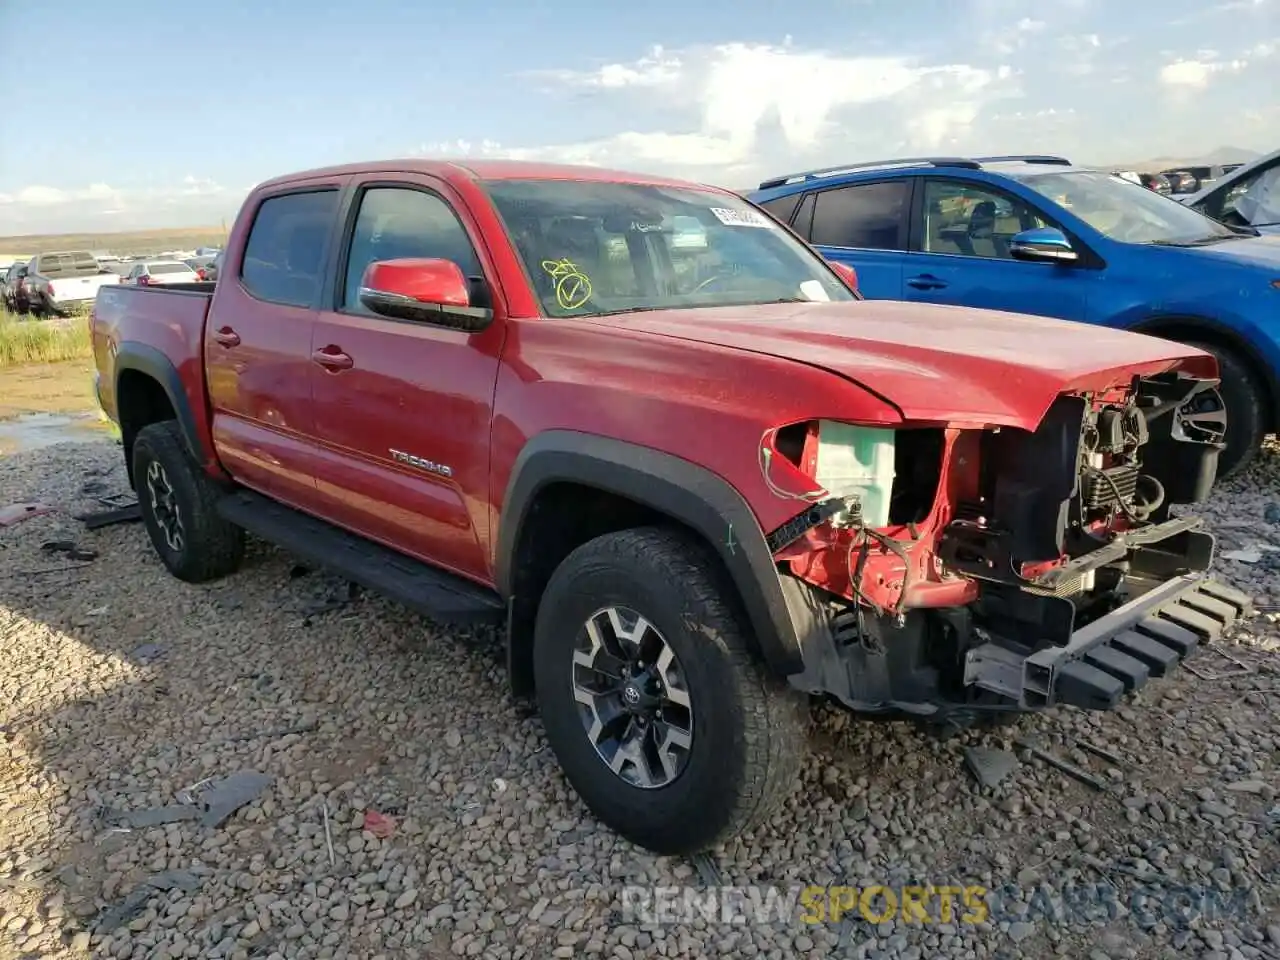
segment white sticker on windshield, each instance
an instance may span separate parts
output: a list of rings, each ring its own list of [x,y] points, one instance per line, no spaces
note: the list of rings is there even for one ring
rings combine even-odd
[[[810,302],[830,302],[830,297],[822,283],[817,280],[808,280],[802,282],[799,286],[800,291]]]
[[[709,209],[723,224],[730,226],[757,227],[772,229],[776,229],[778,225],[768,217],[754,210],[738,210],[714,207]]]

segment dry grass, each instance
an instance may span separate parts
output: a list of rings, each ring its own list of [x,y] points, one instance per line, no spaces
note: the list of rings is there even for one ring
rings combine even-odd
[[[22,365],[0,369],[0,421],[35,413],[75,414],[96,409],[96,401],[93,395],[93,364],[85,360],[73,360],[56,363]]]
[[[174,249],[193,249],[200,246],[219,246],[225,243],[226,235],[222,227],[191,227],[193,228],[160,229],[115,233],[93,234],[35,235],[0,237],[0,256],[31,255],[50,251],[73,250],[108,251],[116,255],[137,254],[151,254]]]
[[[16,316],[0,308],[0,369],[33,364],[46,364],[74,360],[86,361],[91,355],[91,346],[87,321],[80,315],[66,320],[42,321]]]

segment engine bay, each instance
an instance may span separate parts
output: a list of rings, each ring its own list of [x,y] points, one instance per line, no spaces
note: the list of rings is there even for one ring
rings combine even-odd
[[[1070,643],[1074,633],[1175,577],[1208,569],[1214,542],[1196,518],[1172,516],[1170,507],[1201,502],[1210,495],[1225,430],[1225,413],[1215,382],[1170,372],[1091,393],[1064,393],[1055,400],[1035,431],[929,425],[897,427],[890,444],[848,431],[830,431],[830,439],[861,445],[862,476],[854,467],[831,468],[840,458],[828,457],[820,495],[809,494],[808,508],[770,535],[792,605],[820,627],[834,650],[822,656],[826,678],[807,682],[851,704],[960,705],[1027,703],[1009,679],[1008,663],[995,681],[973,667],[973,649],[996,650],[1009,664]],[[761,469],[788,468],[817,481],[817,458],[827,420],[778,430]],[[893,471],[884,469],[886,447],[892,451]],[[845,665],[835,678],[832,654]]]

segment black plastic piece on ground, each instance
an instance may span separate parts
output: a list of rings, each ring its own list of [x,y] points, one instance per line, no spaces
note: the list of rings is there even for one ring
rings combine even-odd
[[[135,503],[125,507],[89,514],[81,515],[76,518],[85,524],[86,528],[92,530],[116,524],[131,522],[138,522],[142,519],[139,505]]]
[[[1217,640],[1224,631],[1225,624],[1214,617],[1194,609],[1181,601],[1159,610],[1160,616],[1193,631],[1206,640]]]
[[[1146,664],[1121,650],[1111,646],[1100,646],[1086,655],[1085,661],[1122,681],[1127,692],[1131,692],[1142,687],[1150,677],[1150,672]]]
[[[1182,626],[1153,616],[1145,618],[1134,626],[1136,631],[1151,637],[1164,645],[1176,650],[1180,658],[1184,659],[1200,645],[1198,635]]]
[[[1128,631],[1116,637],[1112,642],[1114,647],[1145,663],[1153,677],[1163,677],[1169,669],[1177,664],[1179,658],[1178,651],[1149,636],[1132,631]]]
[[[382,594],[436,620],[452,623],[503,623],[505,608],[497,593],[362,538],[250,491],[239,491],[219,501],[218,511],[226,520],[310,562]]]
[[[1239,612],[1238,617],[1246,617],[1254,613],[1254,604],[1252,598],[1244,592],[1215,580],[1206,580],[1198,587],[1201,593],[1222,601],[1236,608]]]
[[[1057,683],[1057,698],[1060,703],[1072,705],[1085,709],[1106,710],[1113,708],[1126,692],[1124,682],[1099,668],[1083,661],[1074,661],[1059,669]]]

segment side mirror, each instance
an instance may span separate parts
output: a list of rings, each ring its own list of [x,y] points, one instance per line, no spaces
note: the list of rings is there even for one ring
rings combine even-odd
[[[1079,255],[1071,246],[1069,241],[1063,232],[1056,228],[1044,227],[1022,231],[1013,236],[1010,243],[1010,255],[1015,259],[1028,261],[1049,262],[1071,262],[1079,260]]]
[[[858,277],[855,269],[850,265],[842,262],[834,261],[828,261],[833,270],[845,283],[852,291],[858,292]]]
[[[442,259],[407,258],[372,262],[365,270],[359,293],[361,303],[376,314],[390,318],[423,322],[474,332],[482,330],[492,322],[493,314],[489,308],[472,306],[468,281],[456,263]]]

